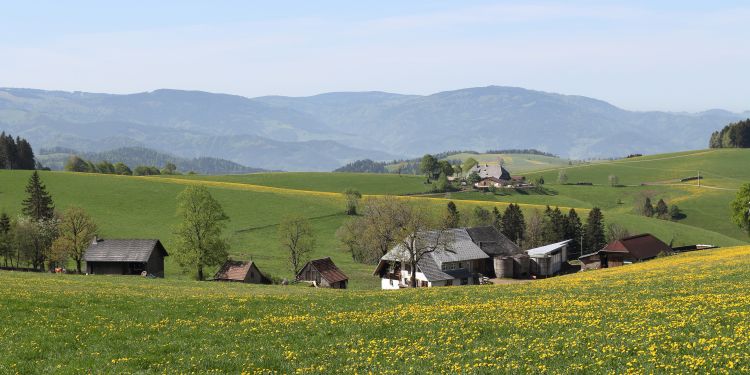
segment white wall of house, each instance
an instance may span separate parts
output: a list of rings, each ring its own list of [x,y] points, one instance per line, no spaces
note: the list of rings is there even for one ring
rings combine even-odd
[[[399,289],[399,280],[395,280],[386,278],[382,278],[381,281],[381,289],[386,290]]]

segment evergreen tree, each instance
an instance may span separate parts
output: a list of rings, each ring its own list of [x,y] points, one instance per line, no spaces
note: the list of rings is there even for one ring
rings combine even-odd
[[[460,214],[457,207],[453,201],[449,201],[447,204],[447,209],[444,220],[444,226],[447,228],[458,228],[460,224]]]
[[[491,225],[493,219],[492,218],[490,211],[481,207],[476,206],[473,211],[473,226],[486,226]]]
[[[23,208],[23,213],[36,221],[39,221],[52,218],[54,214],[54,205],[52,199],[45,186],[42,182],[37,171],[34,171],[30,178],[25,190],[28,195],[26,199],[22,202]]]
[[[498,209],[496,205],[492,211],[492,220],[493,218],[492,226],[497,230],[501,232],[502,232],[502,215]]]
[[[566,221],[564,216],[558,206],[553,210],[547,206],[547,210],[545,212],[546,219],[544,223],[544,240],[549,243],[563,241],[565,236],[565,229]]]
[[[17,137],[16,142],[17,161],[18,165],[16,169],[31,170],[35,169],[36,165],[35,157],[31,146],[27,140]]]
[[[564,239],[570,239],[571,241],[569,245],[570,253],[571,254],[570,258],[575,259],[581,255],[581,236],[583,232],[581,221],[575,209],[571,209],[565,219],[565,231]]]
[[[606,244],[606,238],[604,226],[604,220],[602,212],[598,207],[594,207],[589,213],[584,230],[584,249],[587,249],[586,253],[591,253],[602,249]]]
[[[502,233],[511,240],[518,244],[523,240],[525,234],[526,226],[523,214],[520,208],[517,204],[510,204],[506,209],[502,217]]]
[[[659,199],[656,206],[655,211],[656,216],[661,219],[669,219],[669,208],[666,203],[663,199]]]
[[[654,209],[650,198],[646,197],[643,204],[642,212],[644,216],[652,217],[654,214]]]

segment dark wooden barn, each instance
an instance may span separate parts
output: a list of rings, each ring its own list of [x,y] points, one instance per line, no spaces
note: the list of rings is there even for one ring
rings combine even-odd
[[[607,245],[602,249],[594,253],[582,256],[578,259],[582,262],[582,269],[592,269],[616,267],[631,263],[643,261],[655,258],[663,253],[668,254],[673,252],[671,247],[654,236],[650,234],[641,234],[615,241]]]
[[[94,240],[83,256],[86,263],[86,273],[91,274],[130,275],[141,275],[145,271],[147,275],[153,275],[159,277],[164,277],[164,257],[169,255],[159,240],[153,239],[102,239]]]
[[[237,261],[229,259],[225,262],[213,278],[216,281],[242,282],[246,283],[265,284],[270,284],[271,280],[260,272],[260,271],[254,262],[250,261]]]
[[[296,276],[297,281],[302,281],[315,282],[316,286],[343,289],[347,288],[348,278],[333,262],[330,257],[320,259],[312,260],[303,267]]]

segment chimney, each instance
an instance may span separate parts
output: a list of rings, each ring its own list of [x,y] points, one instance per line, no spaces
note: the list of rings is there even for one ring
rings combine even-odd
[[[98,244],[98,236],[95,234],[93,237],[92,241],[92,245],[94,245]]]

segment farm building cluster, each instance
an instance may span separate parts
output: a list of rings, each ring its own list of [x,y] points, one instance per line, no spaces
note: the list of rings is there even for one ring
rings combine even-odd
[[[524,176],[511,176],[510,172],[499,162],[496,164],[477,164],[468,170],[469,175],[475,173],[479,176],[480,180],[474,183],[474,187],[480,190],[485,190],[493,188],[528,188],[533,187],[533,184],[528,183]]]
[[[642,234],[621,239],[608,244],[598,251],[578,257],[580,266],[571,266],[571,239],[530,249],[524,250],[492,226],[484,226],[419,232],[413,243],[434,244],[432,248],[425,244],[420,255],[415,255],[414,248],[408,249],[400,242],[381,258],[374,272],[381,280],[381,289],[485,284],[497,279],[523,279],[544,278],[571,272],[623,266],[628,264],[650,260],[664,254],[710,248],[707,244],[674,249],[651,234]],[[96,275],[137,275],[153,277],[164,277],[164,258],[169,254],[158,239],[95,239],[85,253],[86,273]],[[349,278],[329,257],[308,261],[295,276],[295,281],[307,283],[312,286],[339,289],[347,289]],[[228,259],[219,269],[211,280],[216,281],[262,284],[273,284],[272,279],[262,273],[255,262]]]

